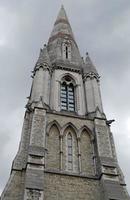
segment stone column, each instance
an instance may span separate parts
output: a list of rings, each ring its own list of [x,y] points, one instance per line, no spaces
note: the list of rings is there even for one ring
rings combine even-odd
[[[95,131],[97,144],[98,156],[98,163],[100,163],[99,175],[101,179],[101,184],[104,189],[103,198],[105,200],[113,199],[117,199],[121,200],[126,199],[124,195],[123,188],[123,187],[120,183],[119,179],[119,175],[117,171],[118,167],[118,165],[117,161],[113,155],[111,141],[111,136],[109,128],[107,124],[106,125],[106,120],[97,118],[95,118]]]
[[[40,98],[43,97],[43,101],[48,105],[49,105],[50,93],[50,76],[49,69],[47,67],[43,66],[39,66],[39,68],[38,66],[34,72],[34,78],[32,86],[31,95],[31,102],[35,102],[39,101]]]
[[[81,164],[81,156],[80,143],[80,137],[77,138],[78,148],[78,154],[79,168],[79,173],[83,172],[82,171]]]
[[[38,108],[35,108],[34,111],[32,123],[31,133],[30,142],[28,150],[28,158],[26,171],[25,180],[25,189],[24,200],[29,200],[27,199],[33,200],[31,199],[39,200],[43,200],[44,190],[44,163],[45,147],[45,143],[46,123],[46,110]]]

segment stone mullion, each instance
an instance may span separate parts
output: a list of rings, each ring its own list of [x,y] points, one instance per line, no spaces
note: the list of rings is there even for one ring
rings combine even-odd
[[[68,96],[69,92],[69,88],[67,84],[66,86],[66,90],[67,100],[67,110],[69,110],[69,94]]]
[[[80,147],[81,141],[80,143],[80,138],[77,139],[78,145],[78,156],[79,166],[79,170],[80,174],[82,170],[81,167],[81,151]]]
[[[60,170],[63,170],[63,137],[64,136],[60,135]]]

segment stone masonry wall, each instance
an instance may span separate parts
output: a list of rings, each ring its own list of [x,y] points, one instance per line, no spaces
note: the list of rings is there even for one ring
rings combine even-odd
[[[86,178],[77,177],[65,175],[61,175],[55,174],[45,173],[45,179],[44,196],[44,200],[67,200],[101,200],[100,193],[100,188],[99,181],[95,180],[89,180]]]
[[[1,199],[2,200],[23,200],[24,188],[24,179],[25,175],[24,172],[18,171],[13,171],[2,194]]]

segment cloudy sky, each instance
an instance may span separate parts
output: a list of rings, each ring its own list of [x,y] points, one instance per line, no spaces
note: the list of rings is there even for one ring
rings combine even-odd
[[[101,88],[104,110],[108,119],[116,119],[112,126],[112,130],[114,135],[119,163],[124,173],[128,189],[130,194],[130,88],[130,5],[130,0],[111,0],[107,1],[101,0],[82,0],[78,1],[72,0],[36,0],[0,0],[0,70],[1,74],[0,81],[0,102],[1,106],[0,113],[0,194],[3,189],[9,176],[12,161],[17,151],[20,138],[24,114],[25,110],[24,107],[27,101],[26,97],[29,95],[31,84],[31,72],[37,59],[39,53],[39,49],[47,42],[49,36],[56,17],[62,3],[63,3],[68,15],[74,33],[82,55],[84,56],[86,51],[88,51],[101,76]]]

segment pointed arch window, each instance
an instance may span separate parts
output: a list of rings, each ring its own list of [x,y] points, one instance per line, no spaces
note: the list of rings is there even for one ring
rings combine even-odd
[[[73,144],[72,137],[71,133],[68,133],[67,140],[67,148],[68,152],[67,150],[68,154],[68,159],[67,157],[68,161],[68,170],[71,170],[69,171],[73,170]]]
[[[75,99],[74,90],[74,86],[72,82],[68,81],[64,81],[61,85],[61,109],[64,110],[71,111],[75,111]]]
[[[70,41],[66,40],[68,41],[64,41],[63,44],[62,48],[63,52],[63,59],[67,60],[65,59],[70,60],[71,60],[71,45]]]

